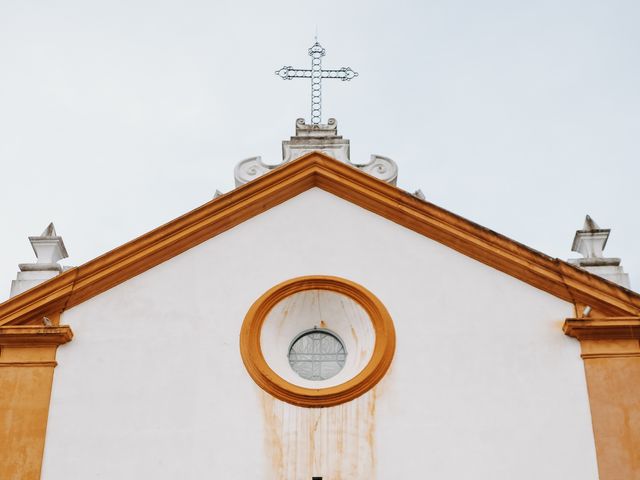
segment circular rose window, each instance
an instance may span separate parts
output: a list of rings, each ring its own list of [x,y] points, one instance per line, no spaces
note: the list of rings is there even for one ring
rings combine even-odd
[[[346,351],[343,343],[336,335],[328,330],[315,328],[297,335],[288,352],[289,363],[294,371],[301,377],[308,380],[326,380],[336,375],[345,366]]]
[[[395,333],[390,316],[380,301],[362,286],[341,278],[318,276],[292,279],[269,290],[256,301],[247,314],[241,330],[240,345],[242,358],[249,374],[260,387],[277,398],[300,406],[319,407],[334,405],[348,401],[368,391],[384,376],[392,360],[395,347]]]

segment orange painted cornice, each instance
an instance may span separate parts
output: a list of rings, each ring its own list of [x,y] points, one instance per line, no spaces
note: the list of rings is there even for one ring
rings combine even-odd
[[[607,316],[640,316],[640,295],[589,273],[558,259],[554,259],[412,195],[319,152],[312,152],[222,196],[93,260],[68,271],[0,304],[0,326],[41,322],[41,317],[69,309],[253,217],[313,187],[317,187],[371,211],[564,300],[577,304],[587,305]]]
[[[69,326],[17,325],[19,326],[6,326],[0,327],[0,346],[57,346],[68,342],[72,340],[73,334]]]
[[[595,319],[585,318],[574,318],[566,319],[563,325],[563,330],[566,335],[582,340],[640,340],[640,317],[615,317],[611,318],[599,318]]]

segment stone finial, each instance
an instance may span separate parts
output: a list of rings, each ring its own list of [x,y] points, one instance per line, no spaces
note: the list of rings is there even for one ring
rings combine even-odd
[[[569,263],[580,267],[588,271],[627,288],[629,288],[629,281],[628,274],[624,273],[620,258],[612,258],[604,257],[603,251],[606,245],[611,229],[602,229],[597,224],[589,215],[587,215],[582,229],[576,231],[572,246],[572,251],[582,254],[584,258],[576,259],[568,259]]]
[[[54,224],[50,223],[45,229],[40,236],[32,236],[28,237],[37,258],[36,264],[57,264],[58,261],[68,256],[62,237],[56,235]]]
[[[611,229],[601,229],[589,215],[586,215],[584,225],[582,230],[577,230],[574,239],[572,247],[572,251],[580,253],[587,259],[603,258],[603,252],[610,234]]]
[[[18,272],[16,280],[12,281],[11,292],[11,297],[23,292],[44,281],[54,277],[63,271],[63,266],[57,263],[60,260],[68,257],[68,255],[62,237],[58,236],[52,223],[51,222],[39,236],[32,236],[28,237],[36,257],[36,263],[24,263],[18,265],[20,272]]]
[[[350,162],[350,141],[337,134],[337,121],[332,118],[325,124],[306,124],[304,119],[300,118],[296,122],[296,134],[289,139],[282,142],[282,150],[283,160],[280,165],[291,161],[313,151],[320,151],[342,162],[346,163],[390,184],[396,185],[398,170],[396,163],[389,158],[379,155],[371,155],[370,160],[366,163],[359,164]],[[234,171],[236,187],[242,185],[261,176],[279,166],[266,164],[262,161],[261,157],[252,157],[238,163]]]

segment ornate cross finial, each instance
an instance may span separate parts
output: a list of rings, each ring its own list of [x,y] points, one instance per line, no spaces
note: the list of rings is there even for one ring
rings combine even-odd
[[[358,76],[358,73],[347,67],[343,67],[338,69],[322,70],[321,60],[327,51],[318,43],[316,33],[316,40],[314,44],[308,51],[312,59],[311,69],[297,69],[290,66],[285,66],[275,72],[279,76],[285,80],[290,80],[294,78],[311,78],[311,123],[316,125],[321,123],[321,80],[324,78],[336,78],[344,81],[348,81]]]

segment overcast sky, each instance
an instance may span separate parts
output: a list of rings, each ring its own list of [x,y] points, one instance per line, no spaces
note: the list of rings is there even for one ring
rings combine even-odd
[[[640,173],[640,4],[639,0],[465,1],[267,1],[55,1],[3,0],[0,4],[0,196],[2,223],[0,242],[0,301],[6,299],[19,263],[35,259],[26,236],[39,234],[53,220],[71,256],[61,263],[77,266],[211,199],[216,189],[226,192],[233,188],[233,167],[244,158],[260,154],[268,164],[281,159],[281,141],[293,134],[296,117],[309,117],[309,81],[282,81],[273,72],[284,65],[309,68],[308,50],[317,27],[325,50],[324,67],[350,66],[361,75],[351,82],[325,81],[323,87],[323,115],[338,119],[339,133],[351,140],[352,161],[363,163],[374,153],[391,157],[399,164],[399,187],[412,191],[420,187],[430,201],[557,258],[568,259],[573,235],[589,212],[601,227],[613,228],[605,254],[621,258],[636,290],[640,290],[640,228],[638,184]]]

